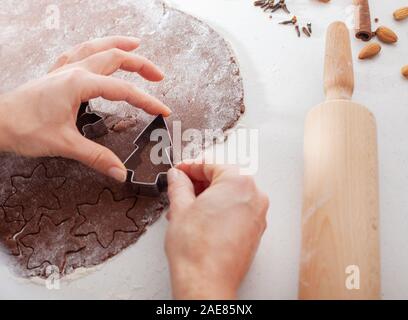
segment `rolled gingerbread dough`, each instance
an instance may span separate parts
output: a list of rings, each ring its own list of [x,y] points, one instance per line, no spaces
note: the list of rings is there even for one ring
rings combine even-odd
[[[160,83],[150,83],[133,74],[119,72],[115,75],[136,83],[140,88],[160,99],[172,108],[174,114],[167,120],[171,130],[173,121],[179,120],[183,129],[227,129],[233,126],[244,111],[242,81],[237,63],[228,45],[215,31],[199,20],[169,7],[163,1],[147,0],[109,0],[53,1],[5,0],[0,7],[0,93],[7,92],[30,80],[43,76],[59,55],[74,45],[93,38],[111,35],[126,35],[139,37],[143,42],[137,54],[144,55],[156,63],[166,73],[166,79]],[[45,277],[49,266],[56,268],[63,275],[73,272],[77,268],[98,265],[137,241],[149,225],[156,221],[169,203],[165,194],[156,199],[136,197],[131,186],[117,183],[74,161],[58,158],[29,159],[12,155],[0,154],[0,241],[5,250],[12,255],[20,274],[30,277],[35,276]],[[98,99],[91,102],[95,109],[110,115],[106,121],[110,129],[108,134],[96,140],[114,151],[123,161],[134,149],[133,140],[153,118],[125,103],[114,103]],[[154,167],[152,171],[146,170],[146,178],[154,174]]]

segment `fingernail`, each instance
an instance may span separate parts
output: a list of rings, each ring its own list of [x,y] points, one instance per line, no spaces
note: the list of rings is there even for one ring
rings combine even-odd
[[[160,75],[160,76],[162,79],[163,81],[165,77],[165,76],[164,72],[160,69],[158,67],[158,71]]]
[[[167,112],[163,115],[165,116],[166,116],[166,117],[171,115],[172,113],[172,111],[169,107],[165,106],[164,107],[166,111]]]
[[[125,182],[127,177],[127,171],[123,169],[117,167],[113,167],[109,169],[108,174],[111,177],[120,182]]]
[[[128,37],[133,41],[139,43],[141,42],[140,38],[134,37]]]
[[[179,170],[178,170],[174,168],[173,168],[169,170],[167,176],[168,180],[168,184],[172,184],[176,182],[178,178],[179,174]]]
[[[191,165],[195,163],[195,160],[193,159],[183,159],[183,160],[182,164]]]

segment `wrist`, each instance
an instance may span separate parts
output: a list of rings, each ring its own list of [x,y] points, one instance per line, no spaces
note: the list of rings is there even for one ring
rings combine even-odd
[[[173,293],[174,298],[178,300],[235,300],[237,297],[237,289],[230,285],[226,279],[228,277],[219,277],[211,274],[210,269],[203,267],[197,267],[188,263],[184,263],[171,268],[171,273]]]
[[[188,284],[188,287],[178,288],[180,289],[173,290],[173,295],[174,299],[179,300],[236,300],[236,293],[226,289],[218,286],[214,287],[207,283],[198,284],[197,282],[193,284]]]
[[[12,135],[12,131],[10,127],[11,118],[12,118],[9,114],[10,110],[12,110],[12,107],[6,94],[0,96],[0,152],[9,152],[12,150],[11,145]]]

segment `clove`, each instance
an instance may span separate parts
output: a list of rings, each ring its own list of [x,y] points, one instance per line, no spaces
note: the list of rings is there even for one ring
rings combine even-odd
[[[272,12],[274,12],[280,9],[283,9],[286,13],[290,14],[290,11],[289,11],[285,2],[285,0],[280,0],[279,3],[278,3],[272,8]]]
[[[311,37],[311,34],[308,29],[309,28],[303,27],[302,30],[304,34],[308,37]]]
[[[290,14],[290,11],[288,9],[286,4],[283,4],[281,8],[288,14]]]
[[[301,35],[300,29],[298,25],[295,26],[295,27],[297,34],[297,35],[300,39]]]
[[[312,34],[312,23],[307,23],[307,27],[310,34]]]
[[[292,16],[294,17],[290,20],[280,22],[279,24],[286,25],[291,24],[295,25],[297,22],[297,18],[296,16]]]
[[[266,0],[258,0],[254,2],[254,6],[263,6],[265,4]]]
[[[255,2],[255,6],[258,6],[266,12],[268,10],[273,8],[275,1],[276,0],[266,0],[262,1],[257,1]]]

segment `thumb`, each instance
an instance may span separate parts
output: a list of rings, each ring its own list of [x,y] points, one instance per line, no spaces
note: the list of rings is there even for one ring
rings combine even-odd
[[[120,182],[125,182],[127,177],[127,171],[121,160],[109,149],[82,136],[82,135],[78,133],[73,136],[73,143],[71,143],[71,148],[65,152],[64,156],[71,159],[76,160],[92,168],[101,173],[111,177]]]
[[[170,202],[170,210],[172,217],[178,214],[193,203],[196,198],[193,183],[185,173],[177,169],[173,168],[168,171],[168,195]]]

